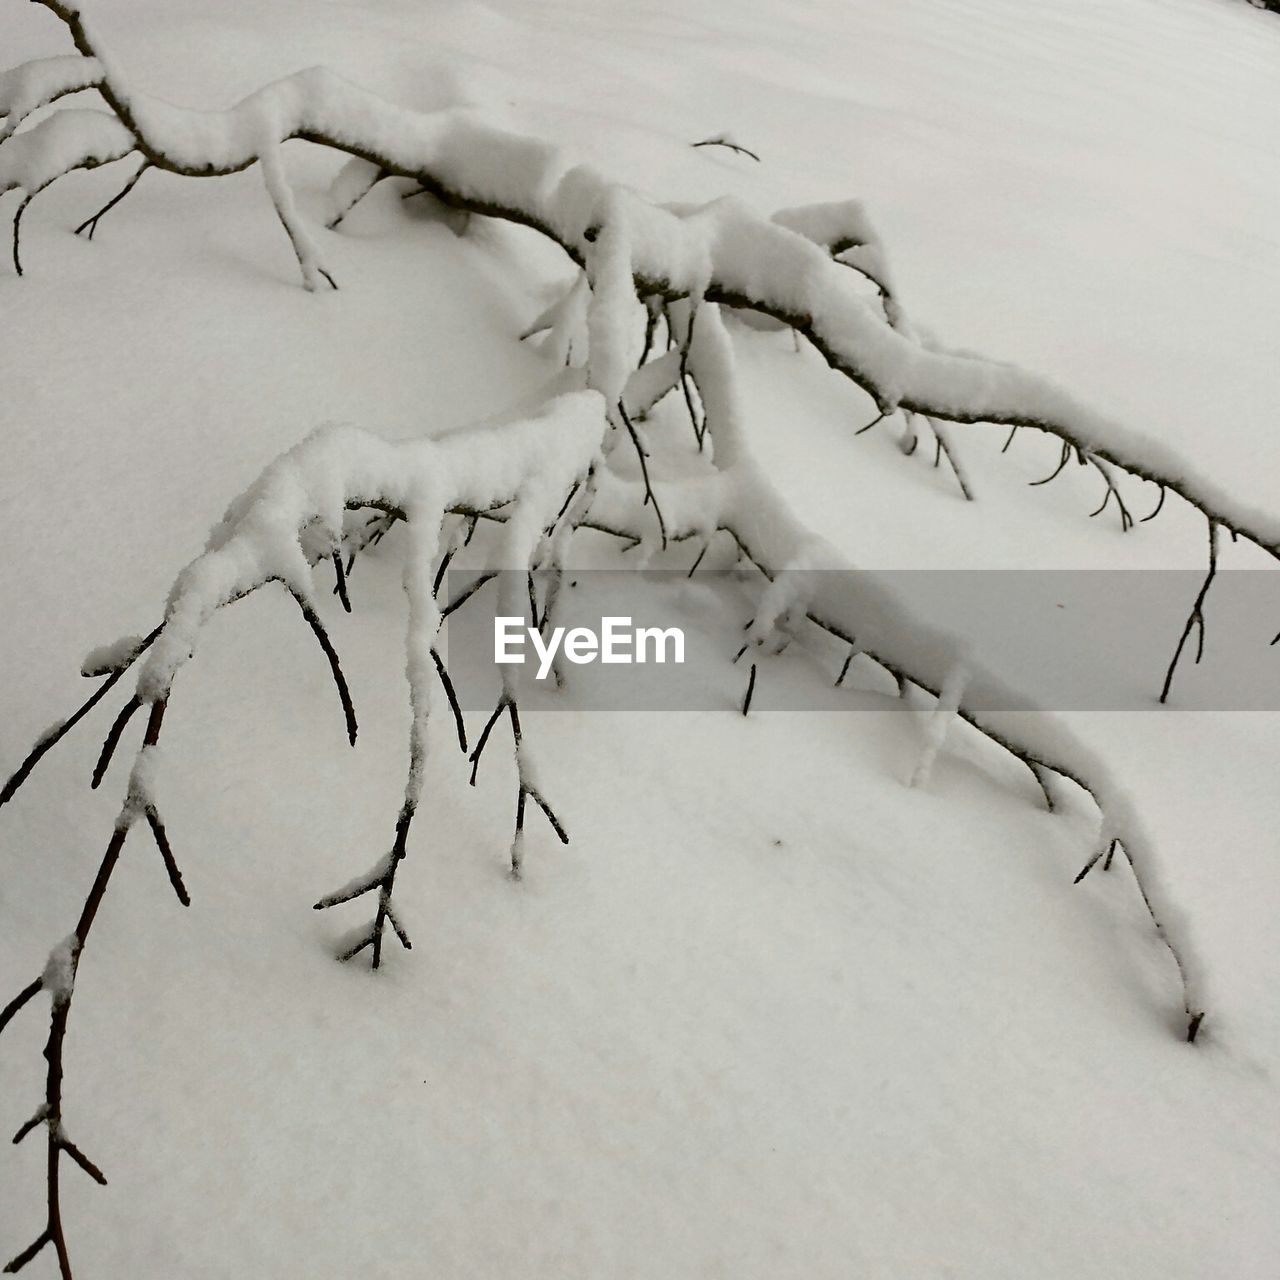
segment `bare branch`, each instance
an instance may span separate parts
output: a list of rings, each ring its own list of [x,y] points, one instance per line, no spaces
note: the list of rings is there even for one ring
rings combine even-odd
[[[1034,487],[1047,484],[1056,479],[1066,466],[1070,458],[1071,452],[1071,446],[1064,442],[1061,447],[1061,453],[1059,463],[1051,474],[1037,481],[1028,482],[1030,486]]]
[[[441,617],[442,621],[447,618],[469,600],[484,585],[498,576],[497,571],[488,571],[483,573],[456,597],[441,609]]]
[[[467,741],[463,714],[453,685],[444,662],[436,648],[432,646],[431,655],[454,717],[461,751],[466,755],[467,749]]]
[[[15,1257],[4,1267],[5,1274],[16,1274],[35,1258],[44,1247],[51,1242],[51,1234],[47,1228],[30,1246]]]
[[[26,758],[0,791],[0,806],[8,802],[22,785],[43,756],[74,728],[110,691],[140,654],[152,644],[163,628],[163,623],[142,640],[126,662],[111,672],[93,694],[66,720],[55,726],[40,738]]]
[[[347,591],[346,578],[340,549],[335,549],[332,553],[331,559],[335,570],[335,590],[338,595],[343,608],[345,612],[351,613],[351,606]]]
[[[478,765],[493,728],[507,706],[507,700],[505,693],[499,700],[483,729],[476,746],[470,757],[472,768],[470,778],[470,785],[475,786],[477,778]]]
[[[37,978],[14,997],[0,1013],[0,1033],[2,1033],[12,1019],[43,987],[43,982],[42,978]]]
[[[123,188],[94,214],[75,228],[74,234],[81,235],[87,231],[87,239],[92,240],[100,220],[129,195],[145,172],[152,167],[151,162],[145,159]]]
[[[1166,703],[1172,686],[1173,676],[1184,647],[1193,629],[1198,629],[1197,649],[1194,662],[1199,663],[1203,655],[1205,628],[1203,609],[1204,602],[1217,570],[1218,525],[1210,519],[1208,526],[1209,536],[1209,559],[1208,570],[1188,616],[1172,658],[1167,669],[1159,700],[1162,704]]]
[[[695,149],[705,147],[721,147],[746,156],[759,163],[761,157],[753,151],[734,142],[723,135],[718,135],[690,144]]]
[[[59,1137],[57,1141],[60,1148],[68,1154],[94,1181],[103,1186],[107,1186],[107,1179],[98,1166],[82,1153],[76,1145],[64,1137]]]
[[[155,807],[148,804],[144,812],[147,821],[160,853],[172,886],[179,901],[185,907],[190,906],[190,899],[169,843],[163,824]]]
[[[357,723],[353,705],[338,656],[321,621],[310,603],[292,587],[286,587],[297,604],[316,638],[328,661],[344,714],[348,738],[351,745],[355,745],[357,734]]]
[[[116,748],[125,728],[132,717],[143,704],[135,693],[125,704],[107,734],[91,779],[91,789],[97,789],[103,779],[113,757]]]
[[[1162,483],[1159,487],[1159,495],[1157,503],[1154,509],[1146,516],[1142,517],[1140,521],[1144,523],[1153,520],[1160,512],[1164,504],[1167,491],[1165,486]]]
[[[19,1145],[29,1133],[47,1120],[48,1116],[47,1104],[41,1104],[29,1119],[18,1129],[12,1140],[13,1145]]]
[[[666,549],[668,542],[667,529],[663,515],[652,486],[647,459],[647,453],[632,422],[620,400],[617,407],[620,416],[634,446],[641,470],[645,493],[644,505],[652,505],[659,527],[662,549]]]

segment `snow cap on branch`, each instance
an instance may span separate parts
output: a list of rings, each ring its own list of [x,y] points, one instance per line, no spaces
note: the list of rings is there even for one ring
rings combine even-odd
[[[72,932],[50,951],[41,980],[42,988],[49,992],[55,1006],[66,1004],[72,997],[81,940]]]
[[[216,609],[270,581],[281,580],[303,600],[310,598],[310,568],[301,545],[302,530],[317,522],[335,538],[340,537],[345,506],[377,502],[437,524],[446,508],[456,505],[481,510],[528,494],[536,499],[532,520],[557,511],[547,493],[558,489],[559,501],[597,455],[605,426],[604,406],[597,393],[582,390],[557,396],[533,413],[441,437],[394,443],[353,427],[322,427],[275,461],[232,504],[209,538],[206,550],[181,572],[170,593],[164,628],[139,672],[138,694],[145,703],[164,698],[178,670],[192,655],[202,626]],[[430,612],[423,608],[418,624],[428,626]],[[424,575],[420,562],[412,586]]]
[[[56,111],[29,129],[5,140],[0,152],[0,193],[17,188],[33,194],[65,174],[77,168],[94,167],[123,157],[135,149],[136,144],[132,134],[112,115],[97,109],[71,108]]]
[[[96,86],[102,80],[103,68],[99,59],[70,54],[33,60],[0,73],[0,117],[6,117],[0,128],[0,142],[7,138],[36,110],[68,94]]]

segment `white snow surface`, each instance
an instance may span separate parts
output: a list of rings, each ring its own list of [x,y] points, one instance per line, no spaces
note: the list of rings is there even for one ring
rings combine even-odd
[[[922,726],[854,663],[846,712],[771,713],[792,681],[833,679],[840,660],[763,659],[752,717],[738,716],[744,672],[728,664],[746,618],[704,594],[727,639],[723,715],[542,714],[521,704],[528,758],[573,836],[565,849],[531,811],[520,885],[508,882],[514,764],[498,729],[473,792],[439,715],[397,897],[415,937],[375,975],[330,957],[369,899],[319,915],[309,904],[386,850],[403,793],[410,714],[402,660],[412,560],[394,532],[353,571],[351,618],[313,588],[353,689],[361,743],[346,747],[327,669],[294,606],[263,594],[210,617],[175,689],[158,770],[146,772],[194,903],[178,910],[144,825],[133,832],[79,969],[68,1053],[67,1111],[112,1185],[67,1178],[63,1202],[77,1275],[293,1275],[883,1277],[1272,1277],[1280,1251],[1275,774],[1280,716],[1177,712],[1066,716],[1072,735],[1125,790],[1216,979],[1202,1043],[1178,1043],[1176,980],[1122,860],[1071,888],[1097,837],[1097,812],[1069,793],[1046,815],[1025,769],[956,728],[937,752],[928,788],[908,788]],[[891,283],[932,347],[1014,360],[1194,465],[1205,485],[1275,522],[1280,172],[1274,162],[1280,20],[1226,0],[915,0],[909,3],[622,2],[85,3],[158,128],[171,125],[162,103],[219,111],[281,77],[319,65],[410,110],[446,110],[456,146],[511,129],[564,149],[545,172],[585,163],[692,221],[752,209],[819,242],[864,214],[881,238],[845,255]],[[4,559],[2,773],[16,766],[43,725],[85,697],[76,664],[98,635],[145,632],[226,500],[323,422],[353,424],[394,442],[492,417],[542,389],[583,327],[620,324],[534,236],[475,219],[459,238],[430,203],[384,183],[332,234],[322,231],[340,161],[291,142],[280,160],[338,293],[302,291],[291,249],[252,172],[205,183],[150,174],[86,245],[68,232],[119,189],[134,161],[58,184],[23,221],[25,279],[0,278],[12,340],[0,352],[1,496],[14,552]],[[1057,444],[987,426],[951,429],[982,499],[966,505],[925,447],[904,461],[884,427],[855,438],[875,406],[787,335],[733,324],[743,474],[671,483],[663,497],[668,522],[703,533],[755,471],[838,554],[866,567],[1202,567],[1205,527],[1176,506],[1130,535],[1084,515],[1101,499],[1095,472],[1028,489],[1057,462]],[[42,763],[0,819],[0,1001],[27,983],[74,921],[118,811],[137,721],[99,795],[85,786],[115,699]],[[0,89],[20,105],[78,75],[63,29],[39,8],[4,0],[5,58],[61,59]],[[0,1124],[15,1129],[43,1094],[44,1002],[35,1001],[0,1038]],[[44,1221],[40,1152],[29,1143],[0,1160],[0,1255],[17,1253]],[[58,159],[123,144],[107,125],[41,125],[60,131]],[[0,155],[26,190],[48,175],[18,137]],[[677,390],[643,426],[648,436],[688,429]],[[528,185],[505,152],[481,163],[486,184]],[[765,528],[801,581],[813,546]],[[169,680],[190,650],[159,648],[144,670]],[[765,163],[690,143],[719,133],[759,152]],[[1181,618],[1152,633],[1155,688]],[[674,373],[667,360],[627,389],[646,402]],[[786,582],[763,598],[762,628],[796,603]],[[517,340],[540,312],[554,326],[545,351]],[[338,484],[316,486],[329,523],[341,522]],[[519,564],[537,530],[508,529]],[[1259,681],[1275,678],[1266,636],[1259,642]],[[689,280],[707,274],[690,235]],[[1259,563],[1224,541],[1224,563]],[[602,476],[597,511],[622,482]]]

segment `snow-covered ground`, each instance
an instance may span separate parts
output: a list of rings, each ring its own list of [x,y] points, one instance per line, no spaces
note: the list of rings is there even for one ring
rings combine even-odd
[[[164,811],[194,904],[181,911],[144,836],[134,836],[82,964],[68,1055],[68,1127],[111,1178],[107,1191],[68,1171],[64,1208],[77,1275],[761,1277],[1273,1277],[1280,1254],[1280,1146],[1275,713],[1074,713],[1069,721],[1129,784],[1200,937],[1218,998],[1195,1048],[1177,1042],[1175,978],[1126,871],[1070,885],[1093,840],[1086,813],[1043,814],[1022,771],[967,739],[950,742],[926,790],[907,789],[921,728],[880,693],[849,692],[851,712],[735,714],[742,673],[726,664],[722,713],[528,715],[546,788],[574,836],[567,849],[533,826],[522,884],[505,881],[510,763],[495,756],[469,791],[445,724],[398,891],[416,945],[377,974],[331,960],[341,920],[308,907],[385,851],[403,781],[405,709],[397,551],[392,538],[353,575],[354,615],[330,614],[360,714],[361,745],[349,751],[325,667],[291,605],[264,593],[216,619],[165,730]],[[1206,475],[1262,509],[1275,509],[1280,168],[1275,162],[1280,20],[1231,0],[717,0],[218,4],[85,2],[135,82],[186,106],[222,107],[273,77],[321,62],[411,108],[469,104],[491,122],[550,138],[658,199],[694,201],[732,192],[760,210],[858,195],[885,234],[910,314],[945,341],[1044,370],[1123,421],[1168,439]],[[156,622],[167,588],[236,490],[320,421],[350,421],[400,439],[497,412],[547,378],[548,366],[516,337],[562,283],[564,266],[523,232],[475,222],[464,237],[381,187],[323,247],[342,292],[307,295],[256,172],[200,183],[151,174],[88,244],[68,232],[124,181],[110,170],[69,178],[34,204],[23,225],[25,278],[0,277],[0,494],[9,542],[0,573],[0,775],[84,693],[75,671],[90,646]],[[1056,464],[1056,445],[990,427],[956,428],[981,499],[966,505],[926,456],[904,461],[882,430],[853,438],[868,403],[786,335],[735,329],[755,446],[778,483],[857,564],[880,568],[1200,567],[1204,525],[1174,508],[1123,538],[1083,472],[1031,489]],[[74,920],[119,803],[119,777],[94,794],[86,786],[104,724],[95,719],[0,812],[0,1000],[22,987]],[[18,1128],[43,1090],[43,1001],[0,1040],[0,1127]],[[0,1160],[0,1255],[16,1254],[43,1224],[43,1161],[34,1139]],[[66,51],[65,31],[42,9],[0,0],[1,62]],[[305,211],[317,212],[334,160],[294,143],[286,154]],[[1258,641],[1257,679],[1273,706],[1279,652]],[[763,160],[687,145],[726,130]],[[1176,634],[1152,635],[1153,693]],[[1228,546],[1225,564],[1259,568],[1262,558]],[[817,679],[800,662],[762,680]]]

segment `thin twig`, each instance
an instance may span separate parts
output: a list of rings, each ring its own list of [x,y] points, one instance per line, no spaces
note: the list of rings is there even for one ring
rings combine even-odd
[[[1134,522],[1108,465],[1091,455],[1086,455],[1087,461],[1093,465],[1104,478],[1107,488],[1102,503],[1089,515],[1092,519],[1104,510],[1114,495],[1120,514],[1122,532],[1126,532],[1133,526]]]
[[[144,812],[147,821],[163,861],[171,884],[180,903],[185,907],[190,906],[190,899],[167,837],[165,829],[157,811],[153,805],[148,805]]]
[[[335,571],[335,590],[338,595],[343,608],[348,614],[352,611],[347,589],[346,578],[340,548],[334,548],[331,558]]]
[[[354,747],[357,735],[357,723],[353,704],[337,653],[332,644],[322,622],[311,605],[298,591],[286,584],[288,591],[302,612],[327,659],[343,710],[349,742]]]
[[[1140,521],[1144,523],[1154,519],[1160,512],[1164,504],[1167,491],[1165,486],[1162,483],[1159,487],[1159,495],[1157,503],[1154,509],[1146,516],[1142,517]]]
[[[74,728],[106,695],[125,673],[132,664],[155,640],[163,628],[163,623],[142,640],[127,661],[107,675],[103,682],[72,716],[41,737],[19,767],[0,791],[0,805],[7,803],[22,785],[43,756]]]
[[[1194,627],[1198,629],[1198,635],[1195,662],[1199,663],[1203,655],[1205,635],[1205,622],[1203,612],[1203,605],[1217,568],[1218,524],[1210,519],[1208,523],[1209,535],[1209,563],[1207,572],[1187,618],[1184,628],[1166,672],[1159,700],[1162,704],[1166,703],[1171,689],[1174,673],[1184,647]]]
[[[454,687],[442,658],[434,645],[431,650],[431,655],[454,717],[461,751],[465,754],[467,750],[467,742],[464,719]]]
[[[623,403],[618,401],[618,411],[635,448],[641,470],[645,491],[644,505],[652,504],[659,525],[662,549],[666,550],[668,542],[666,523],[652,486],[647,461],[647,454],[633,425]]]
[[[91,242],[100,219],[129,195],[145,172],[152,167],[150,160],[144,159],[140,166],[127,182],[123,189],[119,192],[95,213],[75,228],[74,234],[80,235],[87,230],[87,237]]]
[[[505,694],[500,697],[494,710],[485,725],[475,748],[470,757],[472,767],[469,784],[475,787],[479,762],[492,730],[497,721],[507,706],[508,700]]]
[[[119,740],[130,719],[143,704],[135,693],[125,704],[112,725],[105,739],[91,779],[91,789],[97,789],[101,782],[109,766]]]
[[[1058,476],[1066,466],[1070,458],[1071,448],[1067,443],[1062,443],[1060,461],[1052,473],[1040,480],[1028,482],[1031,487],[1048,484]]]
[[[0,1013],[0,1033],[2,1033],[12,1019],[43,987],[43,978],[37,978],[15,996]]]
[[[753,151],[747,148],[721,137],[712,137],[690,144],[695,149],[705,147],[721,147],[746,156],[759,163],[761,157]]]
[[[463,605],[484,585],[498,576],[497,571],[487,571],[480,575],[456,597],[441,609],[440,614],[442,622]]]

